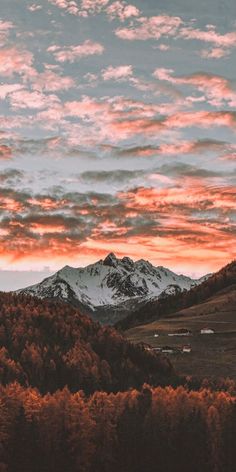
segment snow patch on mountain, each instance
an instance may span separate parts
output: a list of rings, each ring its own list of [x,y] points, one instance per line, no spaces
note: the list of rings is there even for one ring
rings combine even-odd
[[[175,293],[178,291],[188,290],[192,287],[202,282],[204,278],[195,280],[183,275],[179,275],[166,268],[161,266],[155,267],[148,261],[141,259],[135,262],[128,257],[118,258],[111,252],[105,259],[89,265],[85,267],[74,268],[67,265],[53,275],[45,279],[40,283],[18,291],[18,293],[23,293],[35,296],[39,298],[56,298],[85,307],[92,313],[103,308],[108,309],[108,307],[115,308],[120,306],[124,306],[125,302],[132,302],[132,307],[142,302],[165,295]]]

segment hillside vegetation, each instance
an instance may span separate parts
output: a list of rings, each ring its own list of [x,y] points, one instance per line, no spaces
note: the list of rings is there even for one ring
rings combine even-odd
[[[23,386],[37,387],[42,393],[53,392],[66,386],[73,392],[82,389],[87,393],[91,393],[97,390],[115,391],[127,389],[131,387],[140,387],[145,381],[155,385],[168,383],[173,373],[171,365],[167,359],[147,351],[141,346],[135,346],[127,341],[113,329],[108,327],[102,327],[85,316],[81,315],[78,310],[67,304],[59,302],[49,302],[26,296],[1,293],[0,298],[0,381],[4,386],[16,380]]]

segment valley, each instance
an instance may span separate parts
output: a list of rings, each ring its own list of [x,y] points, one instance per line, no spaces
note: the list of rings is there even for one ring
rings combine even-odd
[[[208,378],[212,378],[229,377],[236,380],[236,291],[234,286],[208,299],[205,303],[199,304],[172,314],[148,324],[137,326],[126,331],[125,334],[129,340],[135,343],[143,342],[155,349],[170,346],[175,352],[168,355],[174,367],[179,375],[189,376],[196,376],[201,379]],[[168,335],[182,330],[187,330],[191,333],[186,336],[170,336]],[[182,353],[182,347],[188,344],[191,348],[191,352]],[[208,328],[214,332],[211,334],[201,334],[202,328]]]

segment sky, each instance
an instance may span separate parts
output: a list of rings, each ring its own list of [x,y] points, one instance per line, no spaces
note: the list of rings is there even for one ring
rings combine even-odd
[[[1,0],[0,23],[0,289],[10,289],[33,282],[65,265],[81,266],[94,262],[112,251],[122,258],[125,254],[136,260],[142,258],[150,260],[154,265],[164,265],[177,272],[198,276],[218,269],[236,257],[235,231],[236,197],[236,0],[133,0],[45,0],[37,1]]]

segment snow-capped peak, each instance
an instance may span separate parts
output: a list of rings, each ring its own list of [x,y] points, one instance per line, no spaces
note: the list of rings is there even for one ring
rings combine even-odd
[[[141,259],[135,262],[130,257],[117,258],[114,253],[110,253],[104,259],[84,267],[75,268],[67,265],[53,275],[44,280],[40,283],[19,291],[36,296],[40,298],[58,298],[82,306],[86,309],[95,314],[97,310],[107,309],[111,310],[132,303],[132,307],[137,303],[144,302],[152,298],[156,298],[163,294],[173,293],[180,290],[188,290],[193,286],[199,284],[202,280],[195,280],[183,275],[178,275],[163,266],[155,267],[148,261]]]

